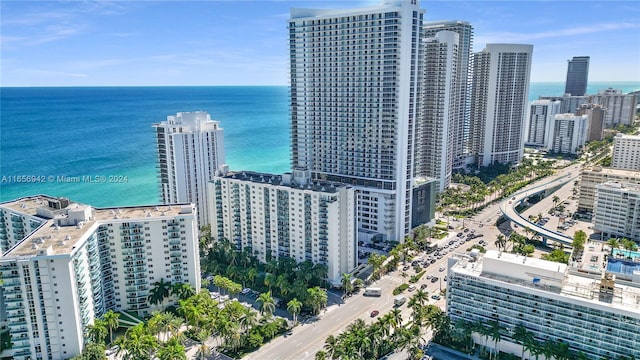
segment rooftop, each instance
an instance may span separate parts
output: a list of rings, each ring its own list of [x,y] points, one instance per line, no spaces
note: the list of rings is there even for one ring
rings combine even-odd
[[[88,205],[72,202],[60,209],[51,209],[49,200],[60,200],[57,198],[45,195],[31,196],[0,204],[0,208],[9,209],[17,213],[40,217],[45,220],[43,224],[4,254],[3,258],[24,257],[43,255],[69,255],[73,253],[77,244],[87,238],[101,224],[134,220],[169,218],[193,213],[192,204],[185,204],[111,208],[94,208]]]
[[[612,175],[625,176],[633,178],[637,178],[640,177],[640,172],[633,170],[628,170],[612,168],[604,167],[591,167],[582,170],[582,173],[596,173],[607,174]]]
[[[293,176],[289,173],[287,173],[280,175],[247,171],[242,171],[238,172],[232,171],[221,177],[227,179],[234,179],[240,181],[249,181],[254,183],[269,184],[276,186],[282,186],[296,189],[316,191],[328,193],[335,193],[338,188],[343,188],[349,186],[344,184],[325,181],[312,180],[305,185],[298,184],[293,180]]]
[[[451,271],[471,276],[490,279],[550,293],[600,306],[626,311],[636,315],[640,314],[640,283],[632,281],[617,279],[613,273],[614,286],[612,296],[603,300],[600,294],[601,279],[606,274],[611,274],[592,270],[591,272],[581,271],[579,267],[566,265],[539,259],[528,258],[518,255],[487,251],[487,253],[478,257],[476,261],[472,261],[469,257],[461,257],[456,264],[451,267]],[[598,268],[604,270],[604,265],[598,265]],[[600,259],[595,262],[599,263]]]

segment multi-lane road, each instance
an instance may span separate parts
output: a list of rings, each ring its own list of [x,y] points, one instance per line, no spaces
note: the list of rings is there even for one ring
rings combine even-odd
[[[302,323],[295,327],[290,334],[273,340],[245,358],[253,360],[269,360],[294,359],[298,360],[313,359],[316,352],[323,349],[325,339],[330,335],[336,336],[355,320],[360,318],[369,323],[393,309],[393,289],[399,285],[408,281],[408,278],[403,278],[400,271],[395,271],[384,276],[372,286],[382,288],[382,297],[366,297],[359,293],[343,301],[331,292],[329,296],[335,297],[337,304],[332,305],[322,312],[316,320]],[[447,267],[448,258],[455,252],[463,252],[470,246],[484,239],[488,244],[484,248],[495,249],[494,241],[499,233],[508,234],[511,230],[509,222],[505,222],[500,228],[496,228],[495,220],[502,215],[498,202],[488,206],[473,218],[464,219],[464,227],[474,229],[475,233],[484,236],[467,242],[455,250],[450,252],[429,266],[426,273],[416,285],[418,289],[422,284],[427,284],[426,291],[431,295],[439,292],[441,287],[446,288],[446,282],[442,281],[446,273],[437,270],[441,267]],[[577,164],[560,170],[552,178],[548,177],[528,186],[523,191],[570,174],[576,174],[580,171]],[[402,317],[405,321],[410,319],[410,311],[406,303],[400,307],[402,311]],[[437,301],[430,298],[428,303],[438,305],[445,311],[445,298]],[[462,231],[463,221],[455,219],[452,225],[456,228],[455,233]],[[428,273],[437,276],[441,279],[434,283],[427,279]],[[373,310],[379,310],[379,315],[373,319],[370,315]],[[409,299],[415,292],[405,291],[403,295]],[[415,273],[411,267],[407,272],[410,276]],[[454,233],[453,238],[458,239]]]

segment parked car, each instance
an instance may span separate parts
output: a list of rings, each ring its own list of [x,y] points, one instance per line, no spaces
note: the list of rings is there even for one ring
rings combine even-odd
[[[435,300],[439,300],[442,298],[440,297],[442,296],[435,294],[430,297]]]
[[[376,317],[379,313],[379,311],[377,310],[373,310],[370,315],[372,317]]]

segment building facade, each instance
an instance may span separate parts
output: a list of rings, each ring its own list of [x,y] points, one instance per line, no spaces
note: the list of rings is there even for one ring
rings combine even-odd
[[[618,133],[614,138],[612,158],[612,167],[614,168],[640,171],[640,135],[627,135]]]
[[[561,101],[541,100],[531,101],[529,108],[527,131],[525,136],[526,140],[525,144],[527,145],[550,148],[550,143],[551,135],[553,131],[553,124],[554,116],[559,113]]]
[[[610,89],[599,90],[597,95],[593,95],[589,98],[591,103],[598,104],[606,108],[605,117],[605,127],[614,127],[620,125],[633,125],[638,101],[636,94],[623,94],[621,90]]]
[[[553,127],[553,132],[551,138],[550,151],[557,153],[563,153],[576,154],[581,147],[585,145],[588,129],[588,115],[583,115],[579,116],[571,114],[557,114],[554,116]]]
[[[471,51],[473,47],[473,27],[469,22],[453,20],[451,21],[445,21],[425,22],[423,28],[423,38],[433,38],[438,33],[442,31],[451,31],[458,34],[458,43],[457,58],[454,66],[451,71],[455,73],[455,94],[451,96],[449,102],[451,110],[451,118],[453,126],[452,132],[453,160],[453,169],[460,169],[465,167],[469,151],[468,147],[470,120],[470,97],[471,89],[470,66]],[[429,53],[425,52],[425,56],[430,57]]]
[[[588,79],[589,66],[590,56],[580,56],[578,57],[574,57],[570,60],[568,60],[568,64],[565,88],[565,94],[570,94],[574,96],[582,96],[586,94]]]
[[[636,184],[640,184],[640,172],[636,171],[610,168],[593,167],[581,170],[579,197],[578,204],[578,211],[592,213],[594,208],[596,189],[596,185],[610,181],[631,183]]]
[[[497,162],[517,164],[521,161],[524,149],[524,133],[531,65],[532,45],[503,44],[487,44],[485,49],[481,52],[474,54],[473,69],[473,77],[471,101],[471,136],[472,150],[477,166],[487,166]]]
[[[199,111],[195,112],[181,112],[173,116],[167,116],[167,120],[153,125],[156,132],[161,199],[165,204],[180,203],[192,203],[197,205],[199,222],[202,226],[208,223],[208,217],[207,212],[211,205],[207,203],[206,188],[207,182],[212,179],[217,168],[225,162],[223,131],[218,121],[213,121],[207,112]]]
[[[603,139],[604,127],[604,122],[606,109],[600,105],[594,104],[583,104],[576,110],[575,115],[588,115],[588,132],[586,142],[594,141],[600,141]]]
[[[310,171],[313,181],[324,180],[349,184],[356,188],[358,225],[360,229],[377,232],[387,239],[400,241],[410,232],[415,146],[415,132],[420,75],[419,68],[420,41],[423,12],[416,0],[397,2],[388,2],[368,8],[333,10],[292,9],[289,24],[290,63],[292,163],[293,170]],[[384,219],[375,223],[366,223],[367,219]]]
[[[416,136],[415,175],[419,177],[430,177],[437,178],[439,182],[439,191],[446,189],[451,182],[451,177],[455,152],[460,144],[456,144],[456,136],[461,134],[457,128],[463,121],[460,110],[462,106],[455,98],[460,95],[457,89],[459,82],[457,72],[459,35],[451,31],[439,31],[433,37],[424,39],[423,44],[424,59],[419,114],[416,126]]]
[[[342,274],[351,272],[357,265],[357,244],[355,200],[355,190],[348,185],[321,181],[311,181],[309,172],[294,171],[294,174],[277,175],[249,172],[225,172],[209,183],[209,195],[212,203],[217,204],[211,210],[212,235],[218,239],[226,238],[235,244],[237,250],[248,249],[261,261],[265,262],[272,258],[290,257],[299,262],[308,260],[314,263],[326,264],[328,268],[328,280],[335,285],[340,284]],[[369,221],[383,221],[373,218]]]
[[[468,323],[481,323],[489,328],[494,321],[500,326],[500,340],[496,342],[488,340],[475,333],[474,342],[530,359],[536,357],[521,346],[513,337],[515,327],[522,326],[533,335],[535,341],[541,344],[547,341],[566,343],[573,359],[581,352],[589,359],[616,358],[623,356],[630,358],[640,356],[640,349],[637,345],[640,341],[640,286],[638,282],[619,280],[602,269],[600,265],[592,265],[599,270],[581,271],[568,265],[491,250],[474,258],[463,255],[449,259],[447,299],[447,311],[452,324],[462,320]],[[602,260],[603,253],[597,257]]]
[[[0,216],[5,219],[37,217],[43,220],[39,227],[29,232],[0,258],[0,293],[0,318],[8,327],[13,345],[2,352],[0,356],[19,360],[28,359],[42,359],[53,360],[70,358],[80,353],[88,336],[87,327],[109,310],[135,312],[142,316],[149,315],[156,307],[148,302],[149,292],[155,282],[161,279],[175,283],[187,283],[199,289],[200,279],[196,209],[190,204],[112,208],[100,209],[62,199],[45,196],[34,196],[0,204]]]
[[[625,238],[640,241],[640,184],[623,183],[615,182],[607,182],[602,184],[596,185],[596,192],[594,204],[594,231],[602,234],[602,239],[605,240],[609,238]]]

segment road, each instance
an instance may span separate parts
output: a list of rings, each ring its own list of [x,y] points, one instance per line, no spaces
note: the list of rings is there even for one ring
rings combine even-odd
[[[393,289],[409,279],[401,277],[401,271],[395,271],[386,275],[371,287],[381,287],[383,295],[379,297],[368,297],[358,294],[346,299],[345,303],[329,306],[327,310],[321,313],[316,321],[300,324],[294,328],[289,335],[277,338],[243,359],[254,360],[279,360],[288,359],[303,360],[314,359],[316,352],[323,349],[325,339],[330,335],[336,336],[350,324],[357,319],[362,319],[368,324],[378,319],[369,317],[372,310],[380,311],[378,318],[393,309]],[[440,288],[446,288],[446,282],[442,280],[447,273],[437,271],[441,267],[447,268],[447,260],[454,252],[465,252],[470,246],[483,240],[489,243],[483,247],[490,249],[497,249],[494,243],[498,233],[507,235],[512,231],[510,222],[504,222],[498,229],[495,225],[496,219],[502,215],[498,202],[488,206],[474,217],[460,220],[455,220],[451,223],[456,229],[452,234],[455,239],[455,232],[461,232],[465,228],[473,229],[476,233],[484,236],[465,243],[453,252],[449,253],[429,266],[426,273],[416,285],[419,289],[421,284],[427,284],[427,291],[431,295],[439,292]],[[576,164],[560,170],[554,177],[560,177],[569,173],[578,174],[580,165]],[[410,319],[410,311],[406,303],[401,307],[402,311],[402,317],[405,321]],[[437,301],[430,298],[429,303],[434,304],[445,310],[445,297]],[[548,177],[524,188],[529,189],[549,181]],[[426,279],[428,274],[438,276],[440,281],[433,283]],[[409,299],[414,294],[406,290],[403,294]],[[414,271],[411,267],[407,272],[408,276],[415,275]],[[536,212],[538,207],[531,210]]]

